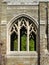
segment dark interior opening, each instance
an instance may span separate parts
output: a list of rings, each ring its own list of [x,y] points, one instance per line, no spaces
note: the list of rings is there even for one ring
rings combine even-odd
[[[17,51],[18,49],[18,37],[14,31],[11,36],[11,51]]]
[[[36,35],[32,32],[29,37],[29,50],[32,51],[36,51]]]
[[[27,50],[26,46],[27,48],[27,31],[24,26],[23,26],[20,31],[20,51],[26,51]]]

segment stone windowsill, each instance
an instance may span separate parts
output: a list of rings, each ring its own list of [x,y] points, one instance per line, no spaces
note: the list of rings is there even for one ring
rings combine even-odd
[[[36,51],[28,51],[30,52],[24,51],[20,51],[22,52],[18,51],[19,52],[14,51],[11,51],[7,53],[6,56],[9,57],[20,56],[28,56],[33,57],[31,56],[37,57],[38,55]]]

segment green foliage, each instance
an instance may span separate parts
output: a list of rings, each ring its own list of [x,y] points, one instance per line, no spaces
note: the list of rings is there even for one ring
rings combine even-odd
[[[21,51],[26,51],[26,44],[27,36],[25,35],[24,34],[21,38]]]
[[[34,51],[34,41],[35,40],[31,39],[29,41],[29,49],[30,51]]]
[[[27,40],[27,36],[25,34],[21,36],[21,51],[26,51],[26,50],[27,44],[26,46]],[[29,41],[29,51],[34,51],[34,45],[35,43],[33,39],[31,38]],[[18,39],[16,39],[18,38],[14,39],[14,51],[17,51],[18,49]]]
[[[18,39],[15,39],[14,42],[14,51],[17,51],[18,49]]]

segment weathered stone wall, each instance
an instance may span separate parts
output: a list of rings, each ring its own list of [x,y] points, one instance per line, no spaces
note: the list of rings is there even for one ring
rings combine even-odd
[[[22,6],[18,5],[20,6],[7,6],[7,22],[8,22],[14,17],[19,15],[24,14],[31,16],[31,17],[36,19],[38,22],[38,6],[34,7],[36,6],[26,6],[20,5]]]
[[[12,57],[14,58],[8,58],[7,63],[7,65],[16,65],[14,64],[19,65],[33,65],[31,64],[37,65],[37,58],[35,57],[29,57],[31,58],[27,57],[14,57],[16,58]]]
[[[0,4],[0,15],[1,13],[1,2]],[[0,17],[0,22],[1,20],[1,15]]]
[[[7,25],[13,17],[23,14],[29,15],[30,16],[35,19],[35,21],[39,22],[38,21],[38,5],[34,6],[35,5],[30,6],[26,5],[28,6],[22,5],[24,6],[20,5],[15,6],[17,5],[12,6],[14,5],[9,6],[11,5],[7,5],[7,3],[2,3],[2,16],[0,12],[0,16],[1,20],[0,18],[1,22],[0,20],[1,24],[0,29],[1,27],[0,32],[1,32],[0,35],[1,33],[1,38],[3,42],[2,50],[2,54],[5,55],[6,55],[7,47]],[[49,65],[49,60],[48,62],[49,58],[47,51],[47,38],[45,37],[46,33],[45,34],[46,28],[46,7],[47,5],[46,4],[48,3],[42,2],[39,3],[40,9],[40,48],[41,60],[40,58],[41,65]],[[7,60],[6,65],[37,65],[38,63],[38,57],[37,59],[38,55],[37,57],[33,56],[32,58],[32,56],[26,57],[21,56],[23,57],[15,56],[17,57],[13,56],[15,57],[8,57],[6,56],[7,59],[6,62]],[[49,9],[49,7],[47,8]],[[48,12],[48,14],[49,14],[49,13]],[[48,10],[48,11],[49,11],[49,10]]]
[[[48,4],[48,25],[49,23],[49,2]],[[48,26],[48,43],[49,41],[49,24]]]
[[[41,56],[40,61],[41,63],[39,64],[44,65],[49,65],[48,57],[49,59],[48,55],[47,44],[47,42],[46,29],[47,18],[46,17],[46,11],[47,3],[45,2],[41,2],[40,5],[40,52]],[[49,7],[48,6],[48,8],[49,8]]]
[[[37,23],[38,21],[38,6],[34,7],[36,6],[9,6],[5,3],[3,3],[2,6],[2,10],[1,23],[1,38],[3,42],[2,49],[2,54],[3,56],[6,55],[7,47],[6,48],[7,44],[7,23],[9,23],[12,18],[19,15],[24,14],[28,15],[35,19],[36,19]],[[10,65],[14,64],[21,65],[33,65],[31,64],[37,65],[37,59],[38,61],[37,57],[33,56],[32,58],[32,56],[27,58],[27,57],[24,58],[23,56],[22,58],[18,56],[18,58],[16,55],[16,58],[12,57],[14,58],[10,57],[10,58],[5,57],[7,58],[7,62],[6,65]],[[29,7],[29,8],[28,9],[28,7]],[[35,14],[34,15],[34,13],[35,13]],[[28,59],[28,60],[27,61],[27,59]],[[12,64],[12,62],[13,62],[13,63]],[[34,62],[34,63],[33,64],[33,62]]]
[[[45,39],[46,31],[46,21],[47,23],[46,16],[46,5],[47,7],[46,3],[42,2],[40,4],[40,51],[43,52],[45,52],[43,51],[47,48],[46,47],[45,45],[48,43],[45,43]]]

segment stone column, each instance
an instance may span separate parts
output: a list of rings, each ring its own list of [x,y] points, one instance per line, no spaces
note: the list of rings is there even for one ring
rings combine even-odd
[[[29,23],[27,26],[27,51],[29,51]]]
[[[18,20],[18,51],[20,51],[20,22]]]

